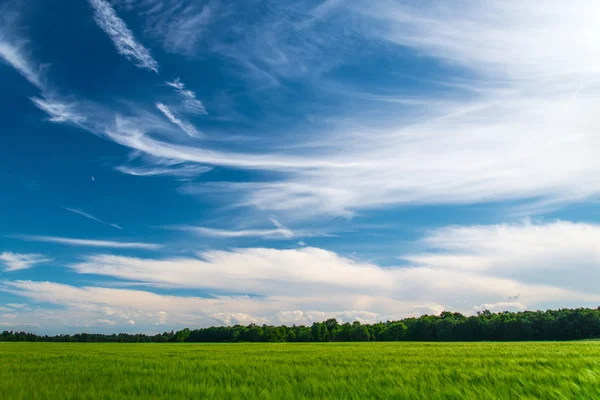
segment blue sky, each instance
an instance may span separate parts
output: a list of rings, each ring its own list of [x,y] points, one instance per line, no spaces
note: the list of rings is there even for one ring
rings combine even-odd
[[[598,57],[595,2],[526,1],[440,2],[315,0],[230,2],[171,0],[97,0],[56,2],[7,0],[0,4],[0,328],[56,333],[95,331],[153,332],[180,328],[239,323],[306,324],[332,317],[369,322],[451,310],[469,314],[484,309],[498,311],[599,305],[600,299],[594,284],[600,276],[599,180]]]

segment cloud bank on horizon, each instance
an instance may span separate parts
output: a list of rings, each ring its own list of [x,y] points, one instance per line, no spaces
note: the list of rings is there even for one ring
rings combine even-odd
[[[593,287],[600,262],[600,217],[595,206],[600,190],[598,87],[596,3],[586,0],[571,2],[496,1],[443,3],[431,2],[316,0],[288,1],[254,0],[235,7],[220,0],[87,1],[67,9],[48,3],[34,2],[42,11],[55,14],[59,30],[49,29],[30,5],[11,1],[0,7],[0,94],[2,125],[0,182],[8,196],[0,198],[0,303],[25,303],[0,327],[55,332],[94,330],[153,331],[168,328],[256,322],[309,324],[330,317],[374,321],[442,311],[517,310],[572,306],[597,306],[600,300]]]

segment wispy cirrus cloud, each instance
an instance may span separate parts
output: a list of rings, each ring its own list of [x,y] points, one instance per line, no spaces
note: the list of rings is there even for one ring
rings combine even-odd
[[[208,114],[202,101],[196,98],[195,92],[185,88],[184,84],[178,76],[171,82],[165,81],[166,84],[176,89],[179,94],[183,97],[183,103],[186,110],[192,113],[205,115]]]
[[[11,237],[27,241],[52,243],[75,246],[90,247],[99,247],[121,249],[134,249],[157,250],[163,247],[162,245],[150,243],[136,242],[109,241],[105,240],[82,239],[78,238],[71,238],[51,236],[29,235],[14,235]]]
[[[64,209],[68,211],[82,216],[89,219],[97,222],[117,229],[122,230],[122,227],[115,223],[109,223],[102,220],[85,211],[73,208],[63,207]]]
[[[44,111],[50,116],[49,120],[52,122],[65,122],[72,123],[76,125],[79,125],[86,120],[86,116],[79,113],[76,109],[76,105],[72,103],[65,103],[51,96],[44,98],[39,98],[33,97],[31,100],[35,106]]]
[[[213,168],[205,166],[185,164],[183,165],[176,165],[165,167],[156,166],[144,167],[136,167],[123,165],[121,166],[117,166],[116,169],[121,172],[129,175],[138,176],[172,176],[180,178],[191,178],[210,171]]]
[[[21,49],[18,47],[9,43],[4,37],[0,30],[0,59],[14,68],[26,79],[33,85],[41,89],[43,88],[43,85],[41,75],[42,68],[38,69],[33,69],[30,63],[25,59]]]
[[[208,35],[212,40],[207,44],[208,49],[236,63],[241,75],[265,87],[280,86],[283,80],[303,77],[316,77],[342,63],[345,58],[356,55],[356,42],[361,39],[351,20],[345,20],[348,13],[345,7],[336,12],[331,12],[342,2],[336,1],[317,2],[309,0],[302,0],[295,2],[267,1],[248,1],[236,11],[236,22],[238,29],[223,29],[227,20],[218,17],[227,18],[228,12],[216,13]]]
[[[4,269],[5,272],[10,272],[14,271],[27,269],[31,268],[40,263],[50,262],[52,260],[40,254],[34,253],[29,253],[25,254],[9,252],[0,253],[0,262],[3,262],[6,266]]]
[[[240,229],[236,230],[228,229],[221,229],[198,226],[182,226],[170,227],[174,229],[189,231],[202,236],[221,238],[235,238],[258,237],[272,239],[290,239],[307,236],[311,236],[311,234],[303,231],[294,231],[282,224],[277,220],[271,216],[270,220],[273,225],[275,225],[275,229]]]
[[[12,67],[33,85],[42,90],[45,88],[43,73],[45,69],[45,65],[36,65],[31,61],[28,53],[26,52],[25,47],[28,43],[27,41],[15,36],[14,31],[18,18],[18,14],[6,6],[0,7],[0,60]]]
[[[425,100],[414,114],[399,106],[404,113],[401,119],[390,118],[383,127],[361,115],[353,129],[337,128],[334,133],[324,134],[327,145],[318,148],[326,157],[305,153],[299,157],[265,154],[260,161],[251,154],[231,154],[224,160],[206,158],[195,149],[187,149],[178,155],[210,162],[229,162],[239,167],[261,168],[289,172],[280,182],[230,184],[231,192],[242,194],[242,203],[268,210],[296,212],[305,211],[351,216],[358,210],[402,204],[445,203],[456,204],[511,200],[534,201],[534,207],[558,205],[591,197],[600,193],[593,177],[600,165],[589,149],[598,147],[597,122],[594,110],[598,107],[596,58],[586,61],[586,54],[594,53],[593,45],[588,39],[598,32],[585,9],[597,6],[585,0],[566,10],[562,2],[552,1],[543,8],[514,3],[492,1],[483,6],[460,1],[458,6],[412,7],[393,2],[382,2],[371,8],[364,2],[353,3],[350,9],[363,19],[366,33],[428,56],[434,62],[461,68],[461,73],[474,78],[466,81],[463,75],[449,82],[462,88],[440,108],[438,99]],[[555,159],[571,158],[569,162],[556,165]],[[158,151],[160,146],[148,146]]]
[[[115,11],[107,1],[103,0],[88,0],[94,11],[94,18],[99,27],[108,35],[113,42],[118,52],[133,62],[136,66],[150,70],[158,74],[158,63],[152,56],[149,50],[144,47],[134,36],[132,32],[126,25],[122,19],[118,17]]]
[[[429,57],[434,64],[460,73],[443,76],[451,89],[446,101],[425,98],[416,106],[393,101],[383,109],[380,101],[364,99],[360,115],[341,115],[348,123],[330,127],[313,127],[302,137],[288,143],[290,150],[275,147],[266,139],[253,149],[241,152],[231,148],[185,145],[152,135],[158,130],[141,119],[114,112],[93,126],[93,131],[120,144],[152,156],[182,163],[262,170],[277,173],[260,182],[222,182],[202,189],[216,188],[234,197],[236,204],[279,213],[309,217],[324,214],[351,217],[361,210],[412,204],[465,204],[508,201],[533,203],[532,211],[586,199],[600,194],[600,185],[595,177],[600,163],[592,149],[600,147],[596,114],[598,99],[596,59],[587,57],[596,50],[589,40],[598,29],[584,9],[596,7],[595,3],[582,1],[580,6],[566,9],[563,2],[553,1],[542,9],[492,0],[485,8],[464,2],[451,10],[444,6],[434,7],[425,16],[423,9],[385,1],[369,9],[364,2],[355,2],[344,12],[351,12],[363,23],[365,39],[387,42]],[[171,122],[184,123],[166,105],[162,111]],[[381,108],[384,119],[373,118],[367,111]],[[287,133],[287,126],[279,126],[277,133]],[[301,29],[312,30],[312,24],[304,24]],[[300,47],[310,52],[310,45]]]
[[[294,232],[283,229],[254,229],[234,230],[220,229],[196,226],[183,226],[174,228],[177,229],[189,231],[197,234],[203,236],[223,238],[232,238],[255,237],[269,238],[290,239],[296,237]]]
[[[213,17],[213,12],[210,5],[194,6],[192,1],[192,5],[184,9],[179,15],[173,13],[169,18],[164,13],[155,15],[161,15],[156,22],[148,21],[154,25],[148,27],[151,32],[162,37],[164,46],[167,51],[179,53],[193,53],[198,42],[206,32],[207,28]]]
[[[156,106],[167,118],[170,122],[177,126],[186,133],[189,137],[197,138],[201,136],[195,127],[190,123],[181,119],[175,115],[173,111],[166,105],[162,103],[158,102]]]
[[[159,176],[170,176],[182,181],[191,179],[205,173],[211,171],[213,167],[204,165],[200,165],[196,163],[183,162],[166,158],[155,157],[139,152],[132,152],[129,157],[128,163],[123,165],[117,166],[116,170],[128,175],[144,177]]]
[[[206,34],[214,16],[214,9],[224,5],[216,1],[209,1],[181,0],[166,2],[159,0],[148,0],[141,2],[115,2],[117,6],[121,6],[128,10],[136,9],[145,21],[144,33],[161,42],[166,52],[190,55],[196,53],[200,39]]]
[[[86,120],[86,116],[79,112],[75,102],[62,100],[56,92],[48,88],[47,80],[45,75],[48,65],[36,62],[31,59],[26,48],[30,41],[17,36],[15,25],[18,18],[18,14],[3,7],[0,11],[0,60],[11,66],[23,76],[30,83],[41,91],[40,97],[31,97],[30,99],[36,107],[47,113],[51,122],[64,123],[71,123],[81,127],[81,123]]]

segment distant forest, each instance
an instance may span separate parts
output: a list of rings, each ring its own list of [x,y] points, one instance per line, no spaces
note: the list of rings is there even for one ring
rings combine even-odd
[[[575,340],[600,338],[600,307],[596,309],[581,308],[540,311],[508,312],[493,313],[489,311],[482,311],[473,316],[465,316],[459,313],[443,312],[438,316],[430,315],[372,324],[362,324],[358,321],[340,324],[336,319],[329,319],[323,322],[316,322],[309,326],[289,326],[251,325],[219,326],[191,330],[187,328],[176,332],[172,331],[154,335],[119,333],[121,334],[98,334],[82,333],[71,335],[43,336],[24,332],[3,331],[0,337],[0,341],[63,342],[124,342],[128,343],[149,342],[303,342],[354,341],[518,341]]]

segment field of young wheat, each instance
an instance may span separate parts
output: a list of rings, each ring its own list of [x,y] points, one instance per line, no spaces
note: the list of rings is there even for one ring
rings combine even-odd
[[[600,399],[600,342],[586,342],[488,343],[417,343],[405,342],[371,343],[245,344],[172,344],[0,343],[0,399],[248,399],[252,398],[279,399],[313,399],[336,398],[359,399],[517,399]]]

